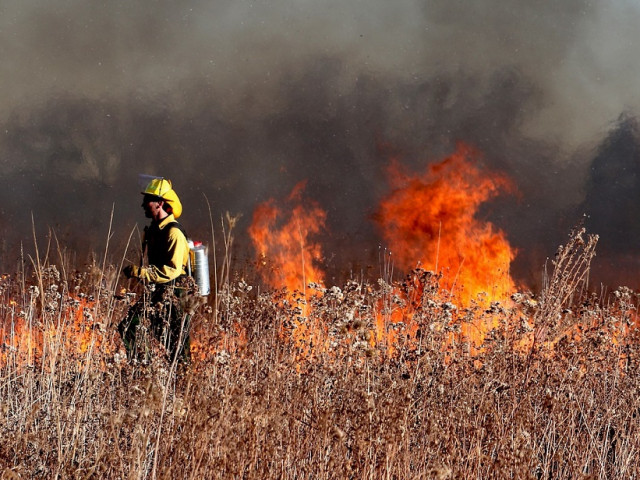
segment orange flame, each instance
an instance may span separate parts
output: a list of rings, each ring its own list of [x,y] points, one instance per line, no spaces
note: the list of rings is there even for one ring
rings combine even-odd
[[[277,206],[276,202],[272,199],[257,207],[249,231],[254,246],[259,255],[260,269],[263,279],[270,287],[278,289],[285,288],[287,299],[292,305],[298,305],[300,314],[297,319],[292,319],[293,327],[288,333],[303,357],[309,357],[317,347],[325,341],[324,326],[308,319],[310,311],[307,301],[307,286],[311,283],[323,285],[324,273],[316,264],[322,259],[322,250],[320,244],[311,239],[324,228],[327,213],[314,202],[308,201],[304,202],[302,198],[305,182],[300,182],[293,190],[282,207]]]
[[[408,270],[418,266],[441,274],[440,287],[449,294],[442,300],[452,300],[464,307],[469,306],[474,302],[487,307],[491,302],[507,300],[515,290],[515,284],[509,273],[510,263],[516,255],[503,234],[489,222],[480,221],[476,216],[481,205],[504,190],[510,189],[511,185],[506,177],[496,174],[490,177],[483,174],[473,160],[473,150],[460,144],[455,153],[441,162],[430,166],[424,174],[412,176],[403,172],[397,163],[392,163],[390,170],[393,191],[382,201],[377,214],[377,220],[393,254],[393,259],[400,267]],[[394,349],[393,323],[400,322],[408,323],[410,336],[412,329],[411,313],[401,308],[393,308],[382,304],[377,320],[376,341],[387,343],[390,354]],[[470,341],[471,352],[482,343],[487,332],[498,324],[489,316],[473,323],[464,325],[460,333],[460,340]],[[448,304],[452,312],[457,312],[456,305]]]
[[[14,362],[16,366],[32,365],[47,358],[64,355],[68,358],[80,357],[93,348],[103,354],[111,354],[115,350],[102,331],[105,327],[94,320],[93,316],[96,309],[95,302],[83,298],[57,303],[49,313],[40,312],[33,299],[21,310],[14,299],[5,300],[0,306],[5,316],[0,326],[0,368]]]
[[[377,217],[385,239],[391,247],[394,258],[402,268],[409,269],[420,263],[425,268],[444,273],[441,287],[451,291],[457,301],[467,305],[479,295],[486,295],[486,301],[503,300],[515,290],[515,285],[509,274],[509,266],[515,255],[504,234],[490,223],[475,218],[481,204],[506,189],[510,189],[510,182],[502,176],[485,177],[473,162],[473,153],[469,147],[459,146],[455,153],[441,162],[430,166],[425,174],[412,177],[402,172],[395,162],[390,169],[394,191],[382,201]]]
[[[322,258],[322,250],[320,244],[310,239],[324,228],[327,213],[313,202],[303,203],[302,194],[306,182],[301,182],[293,189],[286,202],[291,212],[286,214],[284,208],[276,207],[276,202],[272,199],[258,206],[255,211],[249,233],[255,248],[261,258],[262,265],[270,267],[269,271],[263,270],[263,279],[272,288],[285,288],[291,293],[298,291],[304,293],[309,283],[323,284],[324,274],[317,264]]]

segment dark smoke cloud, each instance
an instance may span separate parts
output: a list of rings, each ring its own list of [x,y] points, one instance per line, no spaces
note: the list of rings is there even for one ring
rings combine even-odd
[[[484,164],[512,176],[520,195],[488,205],[482,214],[502,227],[520,252],[514,272],[529,283],[579,214],[586,187],[594,150],[607,157],[606,148],[596,149],[621,111],[633,112],[638,99],[634,81],[640,70],[633,47],[639,10],[631,1],[603,7],[586,0],[537,5],[526,2],[477,1],[307,2],[156,1],[151,4],[117,1],[99,4],[68,0],[47,6],[31,1],[10,1],[0,4],[0,78],[5,91],[0,101],[0,147],[4,187],[0,193],[0,220],[11,226],[2,243],[6,254],[16,243],[31,241],[31,211],[39,234],[51,226],[70,248],[88,251],[104,248],[112,206],[115,214],[111,249],[122,251],[133,225],[144,223],[136,179],[139,172],[171,177],[185,205],[184,222],[192,234],[209,238],[208,198],[215,218],[222,212],[244,213],[237,240],[248,252],[244,229],[255,206],[270,197],[284,197],[299,180],[308,179],[307,194],[329,211],[325,243],[328,267],[338,275],[376,262],[379,239],[370,218],[387,187],[384,170],[392,155],[418,171],[451,152],[461,140],[481,150]]]
[[[585,223],[589,230],[599,233],[599,257],[594,264],[596,278],[614,287],[620,284],[635,286],[638,282],[638,269],[640,265],[639,245],[640,233],[640,216],[638,210],[640,203],[640,137],[636,119],[627,115],[622,115],[598,149],[591,165],[587,182],[585,200],[580,207],[587,216]]]

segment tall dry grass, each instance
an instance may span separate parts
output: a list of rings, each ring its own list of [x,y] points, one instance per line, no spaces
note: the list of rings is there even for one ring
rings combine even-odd
[[[438,286],[438,276],[418,269],[400,281],[351,281],[339,288],[316,288],[308,319],[297,318],[303,309],[284,292],[263,292],[226,271],[217,297],[198,310],[193,326],[195,363],[188,369],[176,369],[158,353],[149,366],[126,363],[115,326],[140,291],[122,291],[117,268],[96,260],[76,270],[63,256],[44,255],[0,279],[1,344],[0,351],[0,473],[3,478],[285,478],[308,479],[351,478],[637,478],[640,474],[640,377],[638,367],[637,294],[623,287],[606,297],[591,294],[584,286],[595,240],[578,230],[559,253],[542,294],[517,293],[509,303],[456,307]],[[478,349],[461,332],[487,320],[495,326]],[[320,334],[295,339],[294,330],[306,325]]]

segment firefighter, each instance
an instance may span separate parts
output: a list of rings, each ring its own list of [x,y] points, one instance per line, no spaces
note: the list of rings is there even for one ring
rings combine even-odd
[[[183,308],[185,297],[193,293],[190,280],[185,273],[189,259],[189,247],[184,229],[176,220],[182,214],[182,205],[169,180],[161,178],[153,178],[141,193],[144,195],[142,204],[146,217],[151,219],[151,224],[145,228],[142,246],[143,258],[146,252],[148,266],[132,264],[124,268],[123,272],[126,277],[138,279],[145,284],[145,295],[129,309],[127,316],[118,326],[130,360],[135,359],[145,361],[149,361],[150,347],[149,340],[144,330],[150,331],[165,347],[170,360],[178,359],[186,364],[190,359],[189,318]]]

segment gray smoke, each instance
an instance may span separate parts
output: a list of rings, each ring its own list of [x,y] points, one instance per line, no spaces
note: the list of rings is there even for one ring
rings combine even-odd
[[[42,2],[8,0],[0,4],[0,78],[4,91],[0,103],[0,158],[4,187],[0,193],[0,220],[8,227],[1,246],[7,255],[17,243],[30,243],[32,211],[38,236],[52,227],[65,245],[80,252],[101,250],[105,246],[111,208],[115,209],[112,248],[122,250],[133,225],[144,223],[136,179],[139,172],[170,177],[185,204],[184,223],[192,235],[209,238],[208,200],[216,219],[223,212],[242,213],[244,229],[256,204],[272,197],[283,197],[301,180],[308,179],[307,193],[329,212],[325,246],[328,268],[338,275],[376,262],[379,239],[371,218],[387,187],[384,168],[393,156],[417,171],[451,153],[460,140],[481,150],[484,164],[512,176],[520,195],[488,205],[482,214],[500,226],[520,252],[513,272],[527,281],[538,277],[544,261],[598,194],[590,168],[594,159],[606,168],[611,129],[623,111],[632,119],[640,101],[636,86],[640,67],[636,53],[640,7],[631,0],[602,5],[586,0],[547,3],[451,0],[376,2],[358,0],[320,2],[156,1],[151,3],[115,1],[99,3],[68,0],[45,6]],[[239,248],[249,251],[243,230],[238,231]],[[615,250],[616,235],[611,235],[608,250]]]

